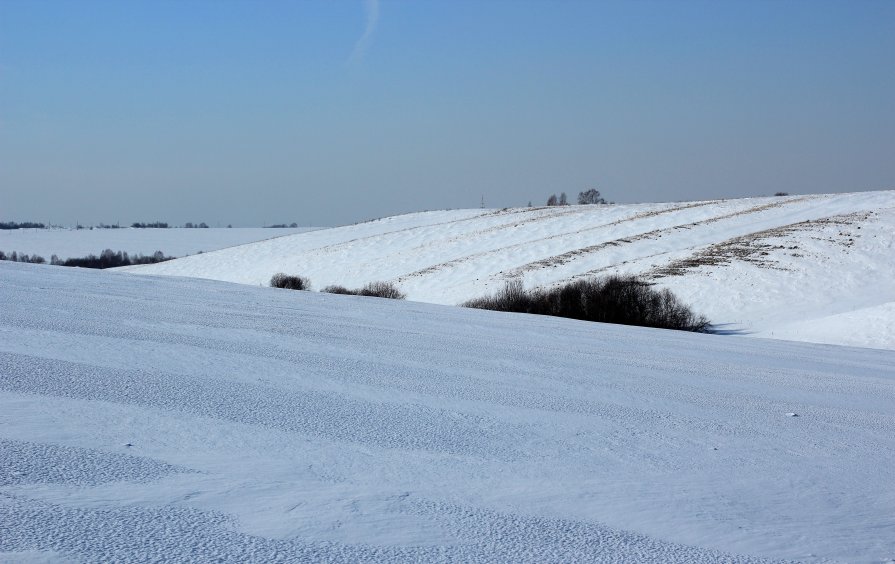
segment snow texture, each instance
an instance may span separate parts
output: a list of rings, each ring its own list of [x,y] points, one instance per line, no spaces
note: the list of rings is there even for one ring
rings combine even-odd
[[[895,554],[895,352],[625,327],[379,299],[273,289],[186,278],[156,277],[0,262],[0,562],[268,562],[331,561],[636,562],[885,561]]]
[[[414,301],[453,305],[500,289],[508,279],[521,279],[527,287],[549,287],[584,276],[633,273],[670,290],[708,317],[720,331],[752,336],[889,349],[895,346],[895,191],[857,193],[633,205],[601,205],[428,212],[393,217],[357,225],[322,230],[260,242],[155,265],[124,267],[134,273],[172,275],[265,285],[276,271],[307,276],[317,289],[333,284],[356,288],[372,281],[392,281]]]

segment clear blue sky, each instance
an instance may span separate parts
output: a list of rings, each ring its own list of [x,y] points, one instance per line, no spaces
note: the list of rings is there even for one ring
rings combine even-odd
[[[493,208],[543,202],[549,194],[596,188],[616,202],[650,201],[895,188],[895,1],[657,1],[596,2],[452,1],[393,2],[73,1],[0,0],[0,220],[31,220],[63,223],[153,220],[249,225],[278,222],[331,225],[422,209],[477,207],[482,196]]]

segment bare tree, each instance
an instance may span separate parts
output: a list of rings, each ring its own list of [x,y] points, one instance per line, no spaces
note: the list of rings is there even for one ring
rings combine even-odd
[[[579,193],[578,198],[578,204],[584,205],[585,204],[604,204],[607,202],[600,196],[600,192],[595,189],[591,189]]]
[[[568,205],[568,200],[567,196],[565,192],[562,192],[559,198],[559,200],[558,205],[559,205],[563,206]]]
[[[556,195],[552,194],[547,200],[546,206],[554,206],[558,205],[558,200]]]

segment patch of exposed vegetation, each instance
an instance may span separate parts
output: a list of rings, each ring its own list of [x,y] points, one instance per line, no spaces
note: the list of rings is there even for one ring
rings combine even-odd
[[[857,212],[813,220],[809,220],[764,230],[733,238],[707,247],[686,258],[677,260],[649,272],[648,276],[653,279],[671,276],[679,276],[699,267],[722,265],[738,260],[751,263],[762,268],[783,269],[771,254],[776,251],[799,251],[799,245],[784,244],[780,241],[797,233],[832,225],[841,227],[836,236],[823,239],[847,248],[854,244],[854,236],[843,228],[859,221],[866,221],[873,212]],[[802,257],[803,253],[793,252],[791,256]]]

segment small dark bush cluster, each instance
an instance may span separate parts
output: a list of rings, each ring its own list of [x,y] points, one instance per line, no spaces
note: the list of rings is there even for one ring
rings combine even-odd
[[[393,299],[403,299],[407,296],[397,288],[394,284],[387,282],[372,282],[367,284],[357,292],[357,295]]]
[[[668,290],[656,290],[647,283],[634,277],[624,276],[611,276],[603,279],[584,279],[571,282],[558,288],[547,290],[526,290],[519,280],[509,281],[503,290],[492,296],[473,299],[460,305],[464,307],[555,316],[589,321],[700,332],[708,330],[710,323],[705,317],[694,313]]]
[[[15,222],[0,222],[0,230],[9,230],[31,228],[38,228],[42,229],[46,227],[46,225],[42,223],[30,222],[23,222],[19,223]]]
[[[343,286],[339,285],[331,285],[322,289],[321,292],[333,294],[350,295],[357,295],[358,290],[351,290]]]
[[[389,282],[372,282],[359,289],[349,289],[343,286],[335,285],[327,286],[321,291],[326,293],[375,297],[394,299],[403,299],[407,296],[397,288],[398,287]]]
[[[271,278],[270,283],[271,287],[295,290],[310,290],[311,286],[309,279],[303,276],[291,275],[287,275],[283,273],[277,273]]]
[[[288,225],[286,224],[275,224],[268,226],[265,227],[270,228],[297,228],[298,224],[295,222],[292,223]]]
[[[198,223],[200,224],[195,224],[191,222],[188,222],[184,224],[184,228],[208,228],[209,226],[204,222]]]

